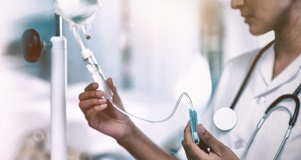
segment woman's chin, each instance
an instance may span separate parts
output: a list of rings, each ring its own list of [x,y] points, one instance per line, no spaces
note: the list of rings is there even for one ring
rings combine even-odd
[[[267,33],[269,31],[265,31],[261,29],[254,27],[250,26],[249,30],[252,35],[257,36]]]

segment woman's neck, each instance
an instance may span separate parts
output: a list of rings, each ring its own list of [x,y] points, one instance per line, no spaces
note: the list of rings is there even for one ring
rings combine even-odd
[[[295,0],[294,3],[290,9],[289,13],[288,14],[289,19],[287,19],[285,23],[282,27],[275,30],[275,46],[274,44],[275,57],[273,75],[273,79],[278,75],[295,59],[301,54],[301,0]]]
[[[283,21],[279,22],[278,26],[275,30],[275,48],[274,48],[277,55],[282,56],[282,53],[286,55],[290,54],[293,56],[300,53],[301,51],[301,0],[294,0],[291,5],[288,11],[283,19]]]

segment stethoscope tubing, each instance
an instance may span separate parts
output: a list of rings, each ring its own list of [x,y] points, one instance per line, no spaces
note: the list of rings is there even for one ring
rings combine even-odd
[[[298,117],[299,110],[300,106],[300,101],[298,97],[297,98],[297,94],[301,91],[299,90],[298,92],[298,88],[301,88],[301,84],[300,84],[296,91],[295,90],[294,94],[289,94],[283,95],[275,100],[267,109],[265,112],[265,114],[269,114],[269,112],[271,112],[274,107],[282,101],[286,99],[292,99],[295,103],[295,110],[293,115],[290,119],[289,124],[290,125],[293,127],[295,124]]]
[[[230,109],[234,110],[235,107],[237,102],[239,99],[249,79],[251,75],[252,74],[255,67],[260,58],[267,49],[272,45],[274,41],[271,42],[262,49],[260,51],[255,58],[245,78],[240,88],[235,97],[235,98],[230,106]]]
[[[268,108],[265,112],[264,115],[258,123],[247,144],[240,158],[241,160],[245,158],[245,156],[249,149],[254,139],[261,127],[264,123],[267,118],[271,113],[276,105],[280,103],[282,101],[286,99],[290,99],[294,100],[296,109],[295,107],[294,115],[291,115],[287,130],[282,141],[280,146],[277,151],[276,156],[275,154],[274,160],[276,160],[280,154],[286,142],[286,141],[289,137],[293,127],[295,125],[300,106],[300,101],[297,95],[300,92],[293,92],[297,94],[287,94],[280,97],[275,100]],[[300,84],[298,88],[300,88],[301,85]],[[289,113],[291,112],[287,110]]]

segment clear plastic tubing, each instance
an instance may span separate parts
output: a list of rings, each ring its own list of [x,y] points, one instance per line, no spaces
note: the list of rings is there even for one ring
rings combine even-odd
[[[189,99],[189,100],[191,111],[195,111],[194,110],[191,99],[190,99],[189,95],[185,92],[183,92],[178,99],[175,106],[170,114],[165,118],[161,120],[150,120],[139,117],[126,112],[117,107],[111,99],[110,101],[116,109],[117,109],[121,112],[126,115],[131,116],[138,119],[148,122],[153,123],[157,123],[164,122],[168,120],[173,116],[179,105],[184,95]]]
[[[190,104],[190,108],[193,112],[194,110],[191,98],[189,96],[186,92],[183,92],[179,97],[172,111],[167,117],[160,120],[151,120],[145,119],[129,113],[121,109],[114,103],[113,98],[113,94],[111,90],[109,88],[106,82],[104,75],[95,58],[93,52],[85,47],[75,27],[73,31],[75,37],[82,50],[82,56],[83,60],[85,63],[89,72],[91,73],[93,80],[99,84],[99,90],[105,91],[104,92],[104,98],[105,98],[110,101],[114,108],[115,108],[122,113],[128,116],[136,118],[141,120],[144,121],[152,123],[157,123],[164,122],[168,120],[173,116],[179,105],[184,95],[188,98]]]

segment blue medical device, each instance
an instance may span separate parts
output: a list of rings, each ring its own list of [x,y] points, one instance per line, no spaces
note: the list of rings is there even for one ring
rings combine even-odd
[[[194,143],[199,144],[200,140],[197,129],[198,122],[197,118],[197,114],[195,110],[189,109],[190,120],[190,124],[191,128],[192,139]]]

